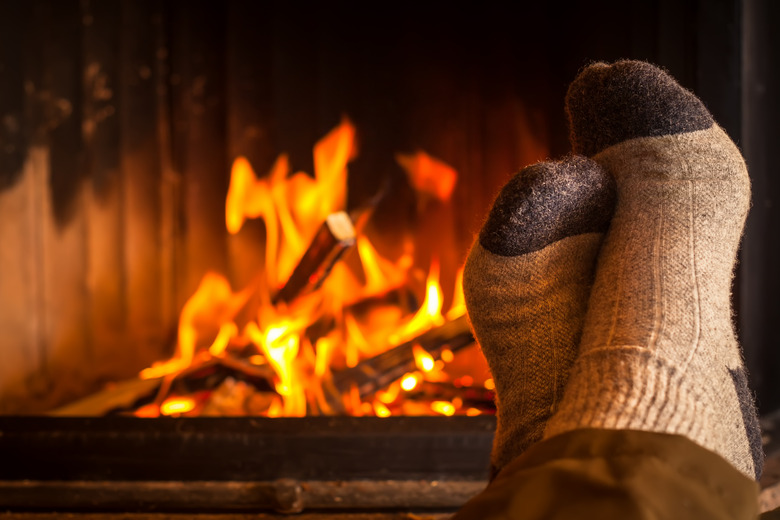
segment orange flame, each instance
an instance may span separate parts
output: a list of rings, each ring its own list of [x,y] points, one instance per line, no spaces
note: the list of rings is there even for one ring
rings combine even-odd
[[[219,356],[223,355],[228,346],[230,339],[237,335],[238,331],[236,324],[231,321],[222,325],[217,336],[212,344],[209,348],[209,353],[215,356]]]
[[[412,185],[418,192],[425,193],[445,202],[449,200],[451,196],[457,181],[457,174],[454,169],[442,161],[433,157],[422,151],[411,154],[396,154],[396,160],[406,172]]]
[[[332,336],[327,336],[317,339],[315,346],[315,368],[314,373],[317,378],[322,379],[329,370],[330,363],[336,346],[336,339]]]
[[[401,387],[401,382],[395,382],[389,386],[386,390],[377,392],[377,399],[381,402],[385,404],[389,404],[394,402],[398,397],[400,393]]]
[[[398,344],[418,335],[434,326],[440,325],[444,323],[444,319],[441,313],[442,305],[442,292],[439,282],[439,262],[435,257],[432,261],[427,280],[425,298],[421,307],[413,317],[402,327],[394,334],[390,338],[391,343]]]
[[[444,401],[436,401],[431,404],[431,409],[435,412],[446,416],[450,416],[454,415],[455,411],[455,407],[452,403]]]
[[[412,253],[408,250],[394,263],[382,257],[377,251],[366,236],[361,235],[357,237],[357,249],[366,279],[365,285],[359,295],[359,299],[367,298],[385,293],[403,285],[408,278],[408,271],[413,261]]]
[[[314,148],[315,178],[300,171],[289,177],[289,161],[286,155],[280,155],[274,164],[268,179],[258,179],[247,160],[241,156],[234,161],[226,203],[226,227],[231,234],[238,233],[246,218],[263,218],[266,228],[266,270],[268,281],[272,287],[279,286],[289,277],[317,228],[329,214],[344,209],[346,202],[346,189],[347,163],[356,155],[355,128],[347,118],[343,118],[341,123],[318,142]]]
[[[221,328],[215,343],[222,342],[227,343],[231,331],[229,325],[237,312],[243,307],[250,295],[250,290],[245,290],[234,294],[227,279],[220,274],[209,272],[203,277],[197,290],[184,305],[179,320],[177,349],[173,358],[167,361],[156,363],[141,372],[139,377],[146,379],[165,376],[181,370],[192,364],[199,341],[211,329]],[[215,349],[220,350],[219,344]]]
[[[377,417],[388,417],[392,415],[389,409],[382,403],[376,400],[373,404],[374,412]]]
[[[426,351],[418,345],[413,345],[413,354],[417,368],[423,372],[428,372],[432,371],[435,365],[433,357]]]
[[[279,377],[279,381],[276,386],[276,390],[282,397],[284,405],[283,411],[285,416],[306,416],[306,400],[294,364],[299,348],[300,339],[293,323],[283,322],[261,331],[256,323],[252,322],[247,325],[245,332],[249,337],[262,351]]]
[[[303,201],[302,208],[311,214],[318,224],[328,215],[336,211],[343,210],[346,204],[347,164],[358,154],[355,142],[355,128],[347,118],[343,117],[340,125],[330,132],[314,146],[314,158],[315,176],[318,183],[318,190],[310,195],[311,199]]]
[[[453,320],[458,318],[466,313],[465,297],[463,290],[463,266],[457,272],[453,297],[450,309],[446,315],[446,320]]]

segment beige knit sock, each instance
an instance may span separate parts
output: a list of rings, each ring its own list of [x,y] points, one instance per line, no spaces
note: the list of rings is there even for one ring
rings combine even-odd
[[[564,161],[541,163],[526,168],[513,177],[499,195],[466,263],[464,274],[464,289],[468,311],[475,333],[489,364],[496,386],[498,409],[498,423],[491,460],[494,475],[509,462],[542,437],[546,421],[555,410],[576,354],[598,250],[614,206],[614,181],[595,163],[583,157],[572,157]]]
[[[758,422],[731,322],[730,291],[737,250],[749,204],[749,178],[740,152],[698,99],[658,68],[643,62],[625,61],[611,65],[595,64],[583,70],[570,87],[567,102],[575,151],[590,156],[615,177],[618,191],[617,207],[601,252],[578,355],[557,414],[548,422],[545,437],[580,428],[634,429],[683,435],[719,454],[751,478],[759,476],[763,459]]]

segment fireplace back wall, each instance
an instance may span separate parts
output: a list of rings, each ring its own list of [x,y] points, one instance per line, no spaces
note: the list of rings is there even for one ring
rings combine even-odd
[[[263,265],[263,222],[253,220],[235,236],[225,232],[224,207],[232,159],[243,154],[262,176],[281,152],[288,152],[293,171],[313,172],[312,145],[347,115],[358,130],[359,154],[349,168],[349,206],[354,209],[385,186],[386,192],[371,223],[390,245],[406,230],[420,226],[415,209],[415,196],[394,154],[423,150],[452,166],[459,173],[448,230],[452,250],[441,256],[445,295],[451,293],[454,275],[497,189],[521,166],[569,151],[562,103],[567,83],[588,60],[630,57],[659,62],[704,99],[719,121],[738,141],[740,136],[740,2],[719,2],[717,6],[694,1],[604,2],[600,11],[587,2],[572,2],[564,9],[530,4],[519,17],[495,7],[454,11],[451,4],[395,4],[384,12],[296,7],[257,2],[35,0],[0,4],[0,331],[0,413],[39,413],[96,389],[106,382],[126,377],[172,353],[179,310],[207,270],[226,273],[234,288],[244,287]],[[414,261],[426,267],[433,251],[419,250]]]

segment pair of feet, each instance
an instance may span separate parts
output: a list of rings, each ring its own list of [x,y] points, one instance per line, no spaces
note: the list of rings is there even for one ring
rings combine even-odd
[[[721,455],[747,476],[757,479],[763,460],[758,422],[731,320],[730,291],[736,255],[750,199],[749,178],[739,150],[715,122],[701,101],[656,67],[643,62],[623,61],[610,65],[594,64],[583,70],[570,86],[566,101],[574,155],[560,162],[543,162],[525,168],[509,181],[497,198],[465,265],[464,288],[469,316],[496,383],[498,423],[492,456],[493,471],[497,472],[537,441],[580,428],[632,429],[682,435]]]

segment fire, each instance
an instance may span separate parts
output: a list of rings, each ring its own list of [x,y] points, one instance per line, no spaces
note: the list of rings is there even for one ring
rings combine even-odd
[[[163,402],[160,407],[160,413],[163,415],[173,415],[182,414],[191,411],[195,408],[195,403],[194,399],[187,397],[176,397],[174,398],[170,398]]]
[[[450,416],[454,415],[455,411],[455,407],[452,403],[443,401],[436,401],[431,404],[431,409],[435,412],[446,416]]]
[[[418,151],[414,154],[397,154],[396,159],[406,172],[414,188],[419,192],[428,194],[442,201],[449,201],[457,180],[457,174],[452,167],[422,151]]]
[[[405,391],[410,391],[414,389],[417,385],[418,381],[417,377],[413,375],[407,375],[402,379],[401,386]]]
[[[445,321],[441,313],[443,303],[442,292],[439,282],[439,264],[438,260],[434,259],[431,264],[426,284],[425,298],[421,307],[417,313],[404,325],[397,330],[390,338],[391,342],[397,344],[409,339],[434,326],[443,324]]]
[[[453,320],[460,316],[465,315],[466,311],[465,298],[463,290],[463,266],[457,271],[454,294],[450,309],[445,316],[447,320]]]
[[[388,417],[392,415],[390,410],[385,405],[380,402],[374,402],[373,406],[376,416],[381,417]]]
[[[141,372],[140,377],[146,379],[161,377],[181,370],[191,365],[199,342],[209,329],[220,328],[214,343],[216,351],[225,350],[219,345],[228,341],[233,329],[230,325],[234,316],[246,302],[250,294],[248,290],[233,294],[229,283],[224,276],[216,273],[206,273],[197,290],[184,305],[179,321],[177,349],[173,359],[163,362],[159,362]]]
[[[209,353],[215,356],[219,356],[224,353],[228,346],[230,339],[238,335],[238,328],[234,322],[223,323],[217,336],[212,344],[209,348]]]
[[[417,368],[423,372],[429,372],[434,369],[435,363],[433,357],[427,352],[418,345],[413,345],[413,353],[417,367]]]
[[[363,299],[382,294],[403,285],[408,277],[408,271],[413,261],[411,252],[407,251],[397,262],[393,263],[381,257],[366,236],[358,236],[357,241],[357,249],[366,279],[365,284],[359,292],[359,298]]]
[[[258,179],[247,159],[240,156],[234,161],[226,203],[226,227],[231,234],[238,234],[246,218],[263,218],[266,228],[266,256],[265,269],[271,287],[277,287],[289,276],[311,239],[314,232],[330,213],[344,209],[346,202],[346,187],[347,163],[356,155],[355,128],[347,118],[314,146],[315,175],[313,179],[303,171],[290,176],[289,158],[284,153],[278,157],[267,179]]]
[[[240,233],[246,219],[263,219],[266,235],[263,282],[235,292],[223,275],[208,272],[181,311],[175,355],[140,372],[143,379],[165,378],[159,398],[133,412],[139,416],[194,414],[208,406],[208,391],[197,396],[172,395],[177,379],[202,367],[207,374],[219,367],[249,374],[254,382],[265,380],[269,387],[246,399],[230,399],[229,406],[244,406],[243,401],[251,401],[252,413],[269,417],[302,416],[312,413],[345,413],[383,417],[405,413],[474,414],[477,408],[465,406],[458,397],[433,397],[436,392],[453,392],[459,380],[446,374],[446,365],[455,361],[454,347],[423,345],[416,340],[425,332],[463,318],[462,269],[457,275],[449,311],[443,315],[444,296],[438,258],[431,259],[420,306],[403,304],[411,279],[422,280],[424,273],[415,270],[413,241],[405,241],[402,254],[393,260],[381,255],[364,229],[371,212],[363,212],[356,226],[351,262],[327,263],[332,245],[312,243],[312,238],[330,240],[322,224],[346,209],[348,164],[357,154],[355,127],[344,117],[340,124],[313,146],[314,175],[291,171],[287,155],[280,154],[266,176],[259,177],[247,159],[239,156],[233,163],[225,210],[225,225],[230,234]],[[422,152],[396,157],[415,189],[446,204],[451,197],[458,175],[449,165]],[[358,382],[336,377],[351,369],[365,375],[381,369],[371,363],[393,349],[406,349],[408,359],[398,354],[402,369],[368,395]],[[313,275],[301,279],[295,267],[314,257],[325,274],[324,283],[305,293],[293,292],[293,298],[275,299],[276,292],[298,280],[315,280]],[[254,388],[242,381],[231,380],[226,388]],[[251,300],[259,309],[247,309]]]
[[[306,416],[306,406],[304,392],[296,375],[295,360],[299,350],[300,338],[292,323],[283,323],[272,326],[263,331],[254,323],[249,323],[245,331],[254,343],[260,347],[280,379],[275,388],[284,401],[284,416]]]

